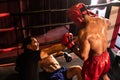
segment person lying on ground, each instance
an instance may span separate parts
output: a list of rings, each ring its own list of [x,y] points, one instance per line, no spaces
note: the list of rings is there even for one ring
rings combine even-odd
[[[39,80],[39,72],[38,63],[40,66],[44,71],[49,80],[67,80],[71,79],[76,75],[78,79],[79,80],[81,80],[81,67],[77,65],[76,66],[72,66],[69,68],[62,67],[56,59],[56,57],[60,55],[64,55],[67,61],[70,61],[71,59],[71,57],[67,55],[69,54],[62,52],[58,52],[61,51],[62,51],[66,49],[66,47],[60,43],[61,44],[55,44],[46,48],[40,49],[39,44],[36,38],[34,37],[28,37],[24,39],[23,43],[24,53],[23,53],[20,55],[18,57],[16,61],[16,71],[18,71],[22,80]]]

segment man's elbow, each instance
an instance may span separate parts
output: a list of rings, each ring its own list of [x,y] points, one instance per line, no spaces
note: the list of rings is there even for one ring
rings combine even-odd
[[[84,61],[85,61],[89,58],[86,56],[82,55],[78,56]]]

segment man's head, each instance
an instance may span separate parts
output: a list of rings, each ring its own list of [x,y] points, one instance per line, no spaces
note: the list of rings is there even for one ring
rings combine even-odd
[[[93,17],[98,15],[96,14],[95,14],[88,10],[85,4],[81,3],[79,3],[75,5],[70,8],[67,12],[68,17],[72,20],[70,21],[73,21],[76,26],[81,27],[83,24],[84,26],[84,15],[94,16]]]
[[[24,50],[28,50],[26,49],[33,50],[34,51],[39,50],[39,44],[36,38],[34,37],[28,36],[30,37],[25,38],[23,41],[23,46]]]

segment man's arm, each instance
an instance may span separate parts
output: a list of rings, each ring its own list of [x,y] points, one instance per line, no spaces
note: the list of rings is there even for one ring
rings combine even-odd
[[[90,44],[88,39],[90,38],[88,38],[86,33],[83,32],[85,31],[80,30],[79,33],[78,37],[79,51],[79,52],[74,54],[78,55],[83,61],[84,59],[84,61],[88,59],[90,48]]]
[[[83,61],[84,59],[84,61],[88,59],[89,55],[90,48],[90,44],[88,40],[84,40],[84,42],[80,44],[79,49],[80,49],[79,52],[81,53],[77,54],[75,55],[78,55]]]
[[[63,56],[64,54],[64,52],[62,51],[58,51],[60,52],[56,52],[52,54],[55,58],[56,57]]]
[[[40,54],[41,58],[45,58],[45,57],[48,57],[49,55],[53,54],[54,56],[56,55],[57,56],[58,55],[64,54],[61,52],[60,54],[59,51],[62,51],[66,49],[66,47],[63,45],[62,44],[55,44],[47,48],[42,49]],[[56,53],[56,52],[58,52]],[[58,54],[57,53],[58,53]]]

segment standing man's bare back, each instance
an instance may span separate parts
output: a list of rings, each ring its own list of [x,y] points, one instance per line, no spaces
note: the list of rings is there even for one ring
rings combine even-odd
[[[80,50],[81,56],[83,59],[84,60],[86,60],[91,52],[91,54],[97,55],[101,55],[105,50],[106,52],[107,46],[107,29],[110,23],[109,24],[109,20],[101,17],[102,18],[96,17],[91,17],[87,15],[85,16],[86,22],[86,26],[82,29],[79,31],[78,38],[78,42]],[[88,52],[90,51],[90,53]]]

